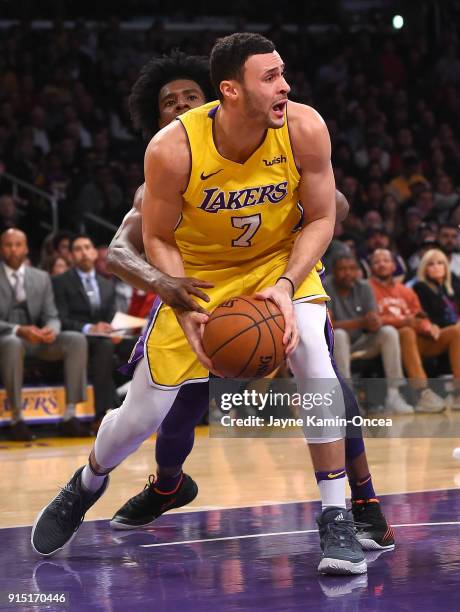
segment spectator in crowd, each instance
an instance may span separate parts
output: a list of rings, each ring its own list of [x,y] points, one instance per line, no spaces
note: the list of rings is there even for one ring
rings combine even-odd
[[[439,214],[443,222],[447,220],[451,212],[460,201],[460,193],[455,190],[453,181],[449,175],[443,174],[437,179],[437,188],[434,197],[434,204],[436,213]]]
[[[59,231],[54,235],[52,240],[53,254],[58,255],[64,259],[70,267],[72,264],[72,257],[70,251],[70,243],[72,236],[70,232],[63,230],[64,231]]]
[[[376,298],[380,315],[384,324],[391,325],[398,329],[400,340],[403,365],[417,395],[416,412],[439,412],[445,409],[445,401],[428,387],[427,375],[422,362],[422,357],[434,357],[448,352],[451,370],[455,378],[460,378],[460,326],[452,325],[441,329],[431,321],[423,310],[417,295],[412,289],[394,281],[393,277],[395,264],[392,253],[384,249],[378,249],[371,257],[372,276],[370,282]]]
[[[460,247],[459,236],[459,229],[456,225],[449,223],[445,223],[440,226],[437,240],[441,250],[445,253],[448,258],[451,272],[460,278],[460,255],[459,251]]]
[[[95,264],[95,269],[98,274],[108,279],[112,280],[115,286],[115,310],[123,313],[127,313],[130,306],[133,291],[132,287],[111,274],[107,268],[108,246],[106,245],[101,245],[97,247],[97,258]]]
[[[389,191],[394,194],[399,203],[406,203],[412,196],[411,186],[419,182],[427,186],[429,186],[428,182],[421,172],[420,162],[416,155],[410,153],[402,156],[402,170],[400,175],[389,182]]]
[[[359,351],[361,358],[371,358],[381,354],[385,375],[388,380],[388,391],[384,406],[387,411],[405,414],[412,413],[413,409],[400,394],[398,389],[404,377],[402,367],[400,347],[398,334],[394,326],[382,325],[373,293],[367,281],[358,279],[359,268],[355,258],[345,255],[337,258],[333,265],[333,275],[325,284],[325,289],[332,300],[330,306],[334,327],[334,356],[339,370],[345,378],[351,378],[351,364],[352,354]]]
[[[53,284],[57,306],[63,329],[79,331],[86,335],[89,348],[89,374],[94,387],[96,417],[94,428],[97,428],[107,410],[118,405],[113,378],[115,344],[120,342],[122,338],[112,335],[113,330],[111,322],[115,313],[115,291],[113,282],[96,273],[95,268],[97,252],[91,239],[84,235],[77,235],[71,240],[70,249],[74,267],[63,274],[53,278]]]
[[[419,211],[425,221],[428,221],[431,217],[433,213],[434,205],[434,198],[433,191],[427,187],[423,185],[416,187],[416,192],[413,198],[414,207]]]
[[[0,197],[0,233],[2,233],[9,228],[15,228],[19,226],[20,213],[18,209],[16,201],[12,195],[5,194]]]
[[[57,276],[66,272],[69,268],[67,261],[61,255],[55,254],[50,260],[47,267],[46,271],[52,276]]]
[[[441,329],[458,323],[459,317],[457,303],[460,295],[455,293],[452,282],[452,276],[446,255],[440,249],[430,249],[423,256],[420,262],[417,272],[417,281],[413,286],[414,291],[417,293],[423,310],[431,321]]]
[[[384,195],[382,206],[383,225],[387,231],[389,235],[396,239],[398,238],[403,229],[403,223],[401,217],[401,212],[396,198],[390,193]]]
[[[408,260],[409,274],[410,277],[415,277],[405,282],[406,286],[412,286],[417,280],[415,276],[421,261],[425,253],[430,250],[435,248],[439,248],[436,235],[433,231],[424,236],[417,250]]]
[[[390,237],[385,227],[380,226],[378,227],[370,227],[365,234],[364,247],[362,251],[362,255],[359,261],[361,267],[362,267],[365,278],[369,278],[371,274],[370,263],[370,258],[373,252],[377,249],[390,249]],[[396,280],[402,280],[407,273],[407,266],[403,258],[399,255],[395,255],[395,259],[396,265],[394,273]]]
[[[0,236],[0,255],[3,262],[0,266],[0,370],[12,414],[12,422],[9,433],[11,439],[19,441],[31,441],[34,436],[21,417],[21,390],[23,381],[24,361],[25,356],[47,361],[63,360],[66,395],[66,409],[60,429],[62,434],[68,436],[79,436],[86,435],[86,431],[75,418],[75,406],[86,399],[87,346],[85,337],[80,333],[73,331],[61,332],[61,326],[55,304],[50,278],[46,272],[25,265],[28,252],[27,237],[21,230],[9,229]]]

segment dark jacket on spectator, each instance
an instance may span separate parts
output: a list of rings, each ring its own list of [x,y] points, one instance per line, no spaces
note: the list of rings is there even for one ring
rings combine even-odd
[[[100,307],[93,311],[87,295],[77,272],[73,268],[62,274],[52,278],[56,303],[61,321],[63,330],[67,330],[82,331],[83,326],[88,323],[96,323],[102,321],[110,323],[115,313],[115,291],[113,282],[96,273],[96,280],[99,286],[100,296]]]
[[[436,287],[423,281],[419,281],[413,285],[413,289],[417,294],[424,311],[432,322],[442,328],[456,323],[459,317],[453,296],[449,296],[444,286]]]

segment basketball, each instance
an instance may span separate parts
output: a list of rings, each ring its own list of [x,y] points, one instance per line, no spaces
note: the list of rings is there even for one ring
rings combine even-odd
[[[206,353],[212,361],[217,370],[227,377],[236,378],[243,378],[262,377],[268,375],[281,364],[284,358],[284,348],[282,340],[284,331],[284,317],[276,304],[269,300],[260,300],[250,296],[238,296],[222,303],[214,310],[204,329],[203,344]]]

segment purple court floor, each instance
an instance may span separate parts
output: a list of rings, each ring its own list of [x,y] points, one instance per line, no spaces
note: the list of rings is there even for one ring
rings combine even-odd
[[[0,610],[98,610],[109,612],[146,610],[191,612],[284,611],[296,610],[373,611],[422,611],[460,610],[460,490],[440,491],[382,496],[385,512],[395,527],[397,542],[396,551],[366,553],[369,574],[350,578],[321,576],[315,571],[320,557],[314,518],[319,508],[318,502],[298,503],[164,515],[151,528],[140,531],[111,531],[107,521],[85,522],[69,547],[51,559],[40,559],[30,548],[30,527],[0,529],[0,591],[3,599]],[[66,607],[39,605],[7,605],[4,594],[12,591],[19,593],[66,592],[71,600]]]

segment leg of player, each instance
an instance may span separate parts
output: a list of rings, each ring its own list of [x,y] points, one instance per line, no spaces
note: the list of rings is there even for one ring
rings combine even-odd
[[[318,570],[323,573],[338,574],[357,574],[367,572],[367,567],[362,548],[356,537],[352,512],[346,510],[345,493],[345,446],[343,437],[334,436],[329,438],[311,437],[308,441],[313,464],[322,502],[322,513],[317,519],[321,539],[322,557]],[[326,304],[298,303],[295,308],[300,338],[298,346],[290,359],[291,368],[298,382],[299,391],[308,393],[309,379],[322,379],[326,382],[337,380],[331,361],[327,344],[324,334],[326,319]]]
[[[70,480],[60,492],[38,515],[32,529],[31,539],[32,547],[41,555],[50,556],[65,546],[74,536],[83,521],[86,512],[101,496],[108,486],[108,473],[139,447],[141,443],[156,431],[168,413],[179,390],[161,390],[151,386],[147,362],[142,358],[136,369],[127,395],[121,407],[108,413],[103,420],[87,465],[78,469]]]
[[[353,431],[347,432],[347,437],[345,441],[345,448],[346,470],[351,492],[352,510],[354,519],[357,526],[357,536],[364,550],[394,550],[395,542],[394,530],[387,521],[383,513],[374,489],[366,454],[361,428],[354,427]],[[333,357],[333,348],[334,336],[332,326],[327,316],[325,327],[325,336],[333,368],[340,383],[344,399],[346,415],[348,420],[359,414],[359,408],[355,396],[339,372]]]
[[[117,529],[134,529],[148,525],[166,511],[183,506],[193,501],[199,490],[193,479],[182,471],[182,466],[193,448],[195,427],[200,423],[209,406],[209,387],[207,383],[197,383],[182,386],[171,409],[158,430],[155,453],[157,465],[156,476],[150,475],[148,483],[142,491],[128,500],[115,514],[110,523],[111,527]]]

